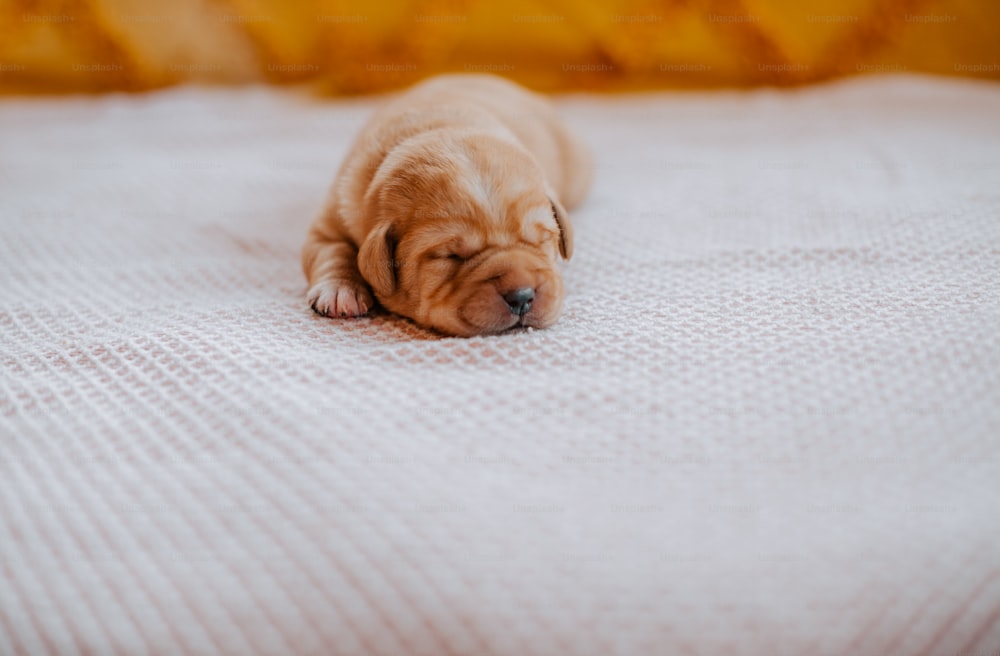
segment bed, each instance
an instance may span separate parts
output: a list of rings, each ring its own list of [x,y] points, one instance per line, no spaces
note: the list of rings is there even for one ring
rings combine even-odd
[[[322,100],[294,90],[187,87],[134,96],[5,99],[0,111],[0,654],[993,654],[1000,648],[1000,121],[1000,86],[973,81],[900,75],[859,78],[788,91],[770,90],[561,96],[559,108],[596,153],[595,187],[575,213],[576,253],[565,269],[568,293],[564,317],[554,328],[471,339],[444,338],[384,313],[352,321],[319,318],[307,308],[297,252],[352,136],[377,100]]]

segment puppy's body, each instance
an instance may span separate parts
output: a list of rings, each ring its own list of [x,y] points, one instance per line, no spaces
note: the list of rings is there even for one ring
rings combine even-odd
[[[413,88],[378,111],[362,131],[339,170],[326,210],[312,225],[303,252],[303,267],[309,282],[308,301],[318,314],[357,317],[373,306],[372,292],[385,308],[451,335],[471,335],[499,332],[516,325],[546,327],[558,319],[564,294],[556,264],[560,256],[568,259],[572,250],[572,229],[563,206],[574,207],[586,193],[590,178],[589,158],[583,147],[568,133],[547,101],[512,83],[492,76],[455,75],[436,77]]]

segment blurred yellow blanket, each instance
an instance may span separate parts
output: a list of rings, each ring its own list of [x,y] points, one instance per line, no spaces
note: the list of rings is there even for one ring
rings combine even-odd
[[[571,2],[567,0],[512,0],[502,3],[459,0],[409,0],[395,3],[354,0],[99,0],[72,2],[54,0],[0,0],[0,92],[51,92],[149,89],[192,80],[234,83],[263,80],[272,83],[315,82],[333,93],[361,93],[399,87],[441,71],[497,72],[539,89],[613,90],[658,87],[710,87],[722,85],[797,84],[848,74],[879,72],[927,72],[999,79],[1000,3],[972,0],[842,0],[832,3],[783,0],[625,0]]]

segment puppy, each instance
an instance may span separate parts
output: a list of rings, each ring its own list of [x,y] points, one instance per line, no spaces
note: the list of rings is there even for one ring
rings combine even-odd
[[[463,336],[499,333],[516,326],[550,327],[560,315],[565,291],[557,263],[573,254],[573,232],[566,210],[581,201],[589,185],[591,173],[589,154],[559,120],[552,106],[545,99],[501,78],[487,75],[444,75],[422,82],[378,111],[361,132],[339,170],[325,209],[311,227],[301,256],[308,283],[307,302],[322,316],[353,317],[367,313],[376,300],[385,308],[445,334]]]

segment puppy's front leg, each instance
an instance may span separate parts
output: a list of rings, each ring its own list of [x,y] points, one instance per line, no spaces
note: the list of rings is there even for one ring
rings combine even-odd
[[[302,253],[302,265],[309,284],[306,300],[317,314],[324,316],[354,317],[364,315],[374,304],[370,290],[357,268],[357,247],[325,221],[314,225],[310,231]]]

